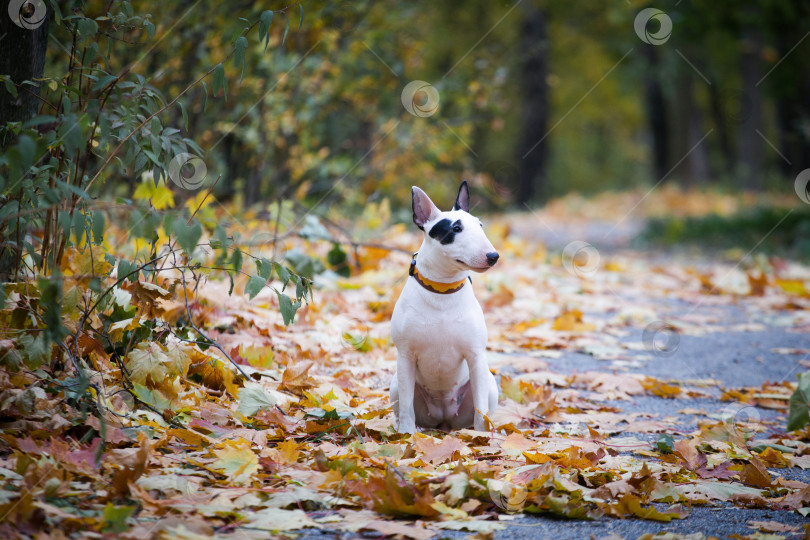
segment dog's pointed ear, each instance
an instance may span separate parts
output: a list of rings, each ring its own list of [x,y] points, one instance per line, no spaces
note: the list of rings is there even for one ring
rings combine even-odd
[[[413,221],[420,229],[424,230],[424,224],[435,218],[441,212],[431,200],[426,193],[416,186],[412,186]]]
[[[461,183],[456,200],[454,204],[453,210],[462,210],[466,212],[469,212],[470,205],[469,204],[470,199],[469,196],[469,190],[468,185],[466,180]]]

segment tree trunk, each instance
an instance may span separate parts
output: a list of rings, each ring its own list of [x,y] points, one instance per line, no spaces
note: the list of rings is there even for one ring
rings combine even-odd
[[[547,164],[548,146],[547,135],[549,112],[549,95],[547,83],[548,69],[548,43],[545,13],[539,8],[527,2],[523,7],[524,16],[521,31],[521,47],[524,53],[520,63],[522,86],[522,106],[523,120],[522,131],[518,146],[520,162],[516,204],[527,203],[538,195],[542,197],[547,195]]]
[[[790,163],[782,159],[779,160],[781,170],[784,175],[793,177],[797,171],[806,167],[805,161],[810,154],[810,138],[803,126],[810,125],[810,100],[805,96],[810,96],[810,72],[806,72],[792,96],[777,100],[777,124],[779,131],[779,148],[783,149],[783,153]]]
[[[669,127],[667,116],[666,104],[660,80],[659,66],[660,62],[655,45],[648,45],[643,48],[648,64],[645,79],[645,102],[647,110],[647,116],[651,136],[653,173],[656,179],[661,179],[668,171],[670,166],[669,153]]]
[[[743,27],[741,66],[741,78],[743,97],[741,101],[741,106],[750,105],[746,120],[739,124],[739,143],[738,154],[739,172],[742,186],[747,189],[758,190],[763,187],[764,142],[760,134],[763,130],[762,109],[763,101],[761,92],[757,85],[764,74],[761,63],[760,54],[763,47],[762,39],[758,31],[751,26]]]
[[[799,50],[792,52],[793,47],[805,37],[806,29],[802,23],[810,14],[810,7],[806,6],[793,21],[780,20],[776,41],[780,60],[785,60],[774,73],[770,74],[766,83],[771,87],[775,87],[777,124],[779,135],[778,146],[789,162],[779,158],[781,172],[792,180],[798,172],[808,166],[807,159],[810,154],[810,134],[806,128],[810,123],[810,71]]]
[[[34,2],[24,5],[27,11],[14,21],[8,12],[9,0],[4,0],[0,9],[0,35],[2,51],[0,55],[0,74],[10,77],[17,86],[17,97],[15,97],[4,88],[0,88],[0,125],[9,122],[23,122],[31,118],[36,114],[41,103],[39,99],[39,86],[19,85],[26,80],[32,81],[42,76],[44,68],[49,26],[49,16],[45,15],[39,24],[35,23],[31,17],[35,15]],[[30,26],[37,26],[31,29],[15,24],[28,25],[27,20],[31,21]],[[36,16],[41,17],[37,9]],[[41,6],[46,5],[43,0]]]
[[[734,152],[731,140],[730,118],[729,117],[727,106],[724,100],[730,99],[730,94],[723,96],[718,88],[718,81],[714,80],[709,88],[710,109],[711,119],[718,137],[720,150],[722,157],[723,171],[715,176],[726,177],[733,172],[735,164]],[[744,100],[741,100],[740,107],[745,106]],[[735,111],[733,117],[737,117],[738,111]]]

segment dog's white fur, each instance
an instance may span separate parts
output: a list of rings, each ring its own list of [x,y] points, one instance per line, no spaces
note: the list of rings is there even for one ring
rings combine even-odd
[[[491,415],[496,410],[499,391],[486,359],[487,330],[482,310],[469,281],[460,291],[449,294],[439,294],[426,290],[414,278],[409,278],[395,306],[391,323],[391,335],[397,350],[397,369],[390,386],[390,399],[398,421],[398,432],[413,433],[417,425],[425,428],[460,429],[473,426],[477,430],[485,430],[484,415]],[[441,212],[421,189],[413,187],[414,221],[423,228],[425,234],[415,262],[419,274],[432,281],[450,283],[466,279],[470,271],[483,272],[491,266],[486,255],[495,251],[478,219],[467,212],[469,201],[467,186],[463,182],[453,211]],[[460,220],[463,231],[455,235],[453,242],[445,245],[428,234],[432,226],[443,219]]]

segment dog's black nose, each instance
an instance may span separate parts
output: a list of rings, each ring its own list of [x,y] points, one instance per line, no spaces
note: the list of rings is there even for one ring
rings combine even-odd
[[[496,252],[491,252],[486,254],[487,262],[489,266],[493,266],[498,260],[500,255]]]

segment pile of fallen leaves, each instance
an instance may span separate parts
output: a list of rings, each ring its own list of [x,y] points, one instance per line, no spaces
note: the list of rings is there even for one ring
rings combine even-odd
[[[0,535],[10,537],[52,530],[51,537],[91,530],[127,538],[257,535],[308,528],[426,538],[446,529],[490,534],[519,512],[579,519],[637,518],[660,521],[686,518],[694,505],[723,503],[810,514],[810,485],[771,473],[775,469],[810,467],[810,429],[784,432],[785,414],[796,385],[792,380],[759,388],[721,389],[732,414],[717,415],[687,408],[677,413],[694,417],[695,430],[681,431],[672,416],[622,412],[616,404],[637,397],[713,397],[717,382],[663,380],[630,372],[628,368],[653,358],[637,354],[644,346],[620,338],[659,319],[657,300],[675,297],[703,302],[745,300],[753,319],[778,312],[795,331],[810,331],[808,268],[777,260],[742,269],[719,263],[712,268],[662,267],[629,255],[603,260],[597,274],[576,275],[532,237],[518,233],[531,215],[489,223],[488,232],[502,255],[502,264],[473,282],[488,319],[493,370],[499,375],[503,395],[487,431],[396,433],[387,391],[396,360],[388,329],[391,311],[407,276],[407,263],[419,240],[402,226],[388,229],[373,247],[357,246],[350,252],[351,278],[327,271],[315,276],[316,292],[292,325],[285,325],[278,297],[270,288],[245,293],[250,277],[241,275],[233,284],[200,276],[184,286],[178,271],[119,284],[106,311],[93,314],[88,327],[106,330],[66,342],[84,364],[86,379],[79,378],[58,347],[45,347],[35,331],[7,331],[1,340]],[[33,295],[21,284],[7,286],[2,326],[19,329]],[[65,273],[100,274],[115,283],[117,267],[75,250]],[[606,369],[566,375],[556,361],[574,350],[604,360]],[[269,250],[326,256],[330,247],[289,235]],[[696,335],[712,331],[712,322],[694,315],[678,319],[677,332]],[[84,292],[65,290],[66,326],[75,329]],[[734,413],[749,405],[778,412],[766,420]],[[79,407],[80,385],[89,386],[94,400]],[[222,348],[210,346],[190,329],[191,321]],[[267,225],[247,214],[244,230]],[[633,302],[616,302],[617,290],[634,298]]]

